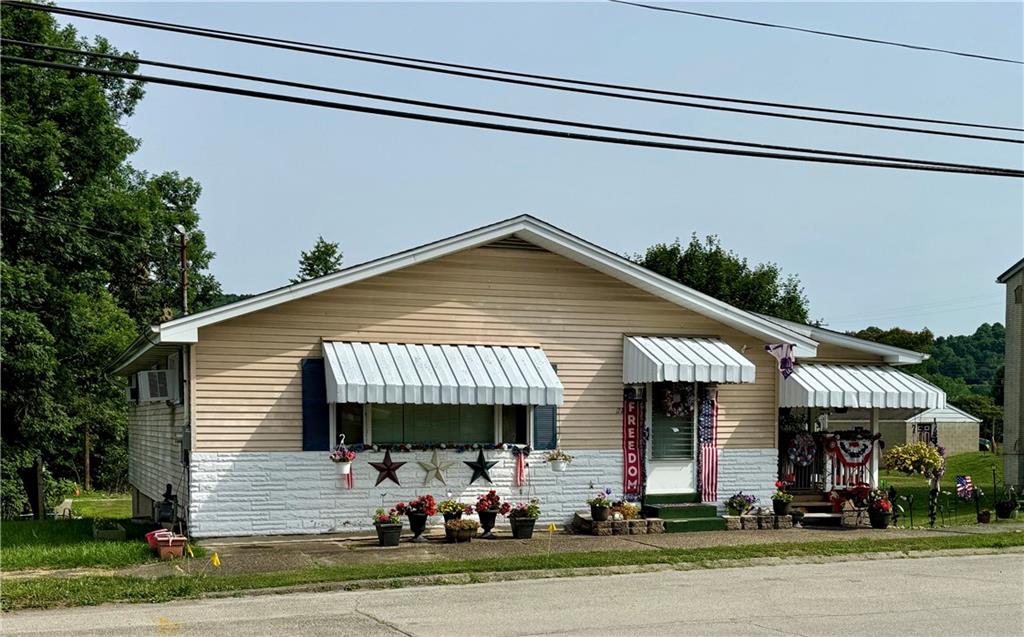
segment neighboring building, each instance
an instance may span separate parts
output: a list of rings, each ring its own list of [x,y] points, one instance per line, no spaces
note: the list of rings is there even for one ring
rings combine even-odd
[[[1006,285],[1006,327],[1005,350],[1004,402],[1003,454],[1004,458],[1004,478],[1007,484],[1024,486],[1024,440],[1022,436],[1024,417],[1024,342],[1024,259],[1022,259],[997,278],[997,282]]]
[[[865,408],[872,431],[895,410],[912,413],[946,406],[943,391],[893,367],[922,362],[926,355],[746,312],[679,284],[531,216],[520,216],[314,279],[161,324],[144,333],[111,367],[133,379],[129,440],[129,474],[138,513],[145,514],[170,483],[194,536],[333,532],[369,528],[373,509],[424,493],[470,500],[492,488],[508,499],[541,498],[544,520],[565,522],[602,486],[637,499],[646,495],[720,503],[742,489],[768,505],[789,440],[780,440],[780,407],[810,422],[831,411]],[[855,471],[804,470],[809,487],[818,490],[877,480],[877,453],[865,455],[861,446]],[[327,457],[342,435],[359,453],[349,485]],[[785,381],[766,345],[790,345],[798,363]],[[564,474],[545,466],[540,451],[557,446],[576,457]],[[398,463],[401,486],[386,480],[375,487],[386,448]],[[436,456],[441,463],[452,462],[443,485],[419,466]],[[491,466],[488,477],[471,481],[479,446]],[[810,455],[835,454],[836,444],[819,444]],[[520,450],[535,449],[519,467]]]
[[[979,450],[979,429],[981,419],[948,404],[942,408],[935,408],[903,418],[884,419],[880,421],[878,430],[886,447],[913,442],[935,442],[944,448],[947,456]],[[841,423],[845,426],[861,425],[868,426],[870,420],[863,414],[857,415],[858,410],[849,410],[845,413],[835,413],[830,418],[830,424]]]

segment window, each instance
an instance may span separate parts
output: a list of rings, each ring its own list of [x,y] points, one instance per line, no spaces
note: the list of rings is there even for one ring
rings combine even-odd
[[[501,407],[501,425],[502,431],[501,442],[508,444],[515,444],[526,445],[528,442],[528,415],[527,407],[522,405],[505,405]]]
[[[1024,299],[1024,286],[1018,284],[1014,289],[1014,300],[1015,304],[1021,304]]]
[[[655,383],[653,389],[653,400],[651,414],[651,435],[652,439],[651,458],[656,459],[689,460],[694,459],[694,434],[696,423],[696,385],[687,383]]]
[[[375,404],[370,407],[371,436],[374,443],[385,444],[405,443],[422,444],[449,442],[456,443],[490,443],[495,441],[494,407],[487,405],[405,405]]]
[[[373,444],[495,443],[497,430],[496,418],[500,418],[501,443],[528,445],[528,407],[521,405],[492,406],[488,405],[414,405],[344,403],[334,405],[333,445],[337,445],[344,433],[346,445],[365,443],[364,418]]]

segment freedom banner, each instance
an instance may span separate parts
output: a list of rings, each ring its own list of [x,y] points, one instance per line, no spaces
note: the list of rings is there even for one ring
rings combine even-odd
[[[641,402],[636,400],[625,400],[623,404],[623,451],[624,455],[623,496],[640,496],[642,492],[643,473],[642,468],[642,452],[641,437],[642,415]]]

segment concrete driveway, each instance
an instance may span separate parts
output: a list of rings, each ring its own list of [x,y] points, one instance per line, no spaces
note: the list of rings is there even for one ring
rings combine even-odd
[[[125,605],[9,614],[1,620],[5,635],[255,635],[436,636],[476,634],[492,637],[538,635],[834,635],[895,634],[903,636],[944,634],[1001,636],[1024,634],[1024,554],[1011,554],[765,566],[682,572],[678,571],[376,591],[313,593],[177,602],[160,605]]]

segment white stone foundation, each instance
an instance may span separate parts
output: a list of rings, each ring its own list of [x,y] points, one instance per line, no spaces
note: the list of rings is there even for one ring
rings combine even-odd
[[[576,457],[564,473],[554,473],[538,451],[528,458],[527,483],[521,488],[512,486],[514,458],[508,451],[485,451],[486,459],[499,461],[489,472],[494,484],[479,479],[470,486],[471,469],[462,462],[476,460],[477,452],[439,452],[439,457],[455,462],[447,473],[447,486],[436,481],[424,487],[425,473],[416,461],[429,461],[432,452],[392,452],[393,462],[407,462],[398,472],[401,486],[389,481],[373,486],[379,473],[367,463],[382,461],[383,453],[361,452],[352,466],[354,486],[350,491],[326,452],[193,453],[191,466],[190,533],[196,537],[326,533],[372,529],[371,515],[379,507],[389,508],[396,503],[431,493],[439,502],[449,495],[468,504],[475,503],[476,497],[494,488],[503,499],[514,503],[536,497],[541,501],[542,522],[568,523],[575,511],[586,508],[586,501],[597,489],[610,486],[617,495],[622,490],[622,450],[592,451],[568,451]],[[440,523],[440,515],[430,522]]]
[[[778,475],[778,452],[774,447],[765,449],[719,449],[719,460],[718,498],[720,511],[725,511],[724,502],[741,490],[744,494],[754,495],[758,499],[757,506],[770,508],[772,504],[771,497],[775,491],[774,485]]]

